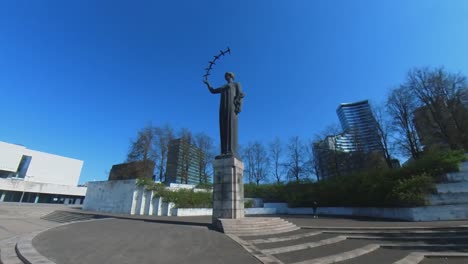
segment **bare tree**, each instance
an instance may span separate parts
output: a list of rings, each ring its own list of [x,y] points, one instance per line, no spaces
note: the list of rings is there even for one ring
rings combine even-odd
[[[413,114],[417,106],[417,103],[409,88],[402,86],[396,89],[393,89],[388,97],[386,105],[387,106],[387,110],[392,119],[392,126],[398,135],[395,142],[404,155],[408,155],[415,159],[419,159],[421,152],[421,146],[413,120]]]
[[[129,151],[127,155],[127,162],[136,161],[143,161],[150,160],[154,161],[157,157],[157,153],[154,148],[154,143],[155,137],[153,127],[149,125],[138,131],[138,135],[136,140],[131,142]]]
[[[208,169],[209,165],[214,157],[213,148],[213,140],[210,136],[205,133],[197,133],[194,137],[194,143],[196,147],[200,150],[200,156],[197,161],[198,161],[199,171],[199,183],[207,183],[208,181],[209,173]]]
[[[242,158],[244,159],[245,163],[245,172],[248,177],[247,179],[249,184],[251,184],[254,182],[255,168],[254,158],[253,149],[253,143],[249,142],[246,146],[242,147]]]
[[[304,171],[304,145],[299,137],[295,136],[290,138],[288,146],[288,159],[287,163],[288,175],[289,178],[294,178],[298,183],[303,175]]]
[[[281,140],[277,137],[269,144],[269,151],[273,175],[276,180],[277,183],[281,183],[282,175],[282,170],[283,164],[282,162],[283,148]]]
[[[376,122],[377,131],[379,138],[379,142],[384,154],[384,157],[388,167],[391,168],[393,167],[391,151],[390,150],[390,142],[391,124],[386,114],[385,109],[383,105],[373,105],[371,110]]]
[[[309,140],[305,146],[307,159],[305,168],[308,173],[309,174],[316,177],[317,181],[321,181],[320,174],[320,169],[319,165],[320,165],[318,154],[319,155],[316,151],[316,145],[314,140]]]
[[[172,127],[168,124],[161,127],[154,127],[154,133],[156,137],[155,146],[156,144],[156,150],[158,154],[158,157],[156,161],[157,175],[158,173],[160,182],[164,182],[166,175],[166,169],[168,153],[169,145],[170,141],[174,138],[174,133]]]
[[[466,87],[466,82],[465,77],[459,74],[454,74],[448,73],[444,68],[437,68],[433,69],[425,67],[423,68],[416,68],[408,72],[406,81],[404,85],[411,91],[413,95],[417,97],[421,106],[423,106],[427,113],[425,122],[429,122],[435,124],[435,128],[432,133],[439,137],[439,141],[444,143],[453,149],[462,148],[467,139],[466,115],[459,115],[459,110],[465,108],[461,107],[460,98],[460,91]]]
[[[154,162],[157,160],[158,156],[154,146],[155,141],[155,137],[154,130],[151,124],[138,131],[137,140],[131,142],[129,151],[127,155],[127,162],[139,161],[143,161],[145,171],[150,167],[148,160]]]

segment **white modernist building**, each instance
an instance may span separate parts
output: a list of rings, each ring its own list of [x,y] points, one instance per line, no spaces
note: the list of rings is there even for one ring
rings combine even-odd
[[[18,202],[80,204],[83,202],[86,192],[86,187],[79,187],[78,183],[81,171],[83,165],[83,161],[33,150],[28,149],[23,146],[0,141],[0,202]]]

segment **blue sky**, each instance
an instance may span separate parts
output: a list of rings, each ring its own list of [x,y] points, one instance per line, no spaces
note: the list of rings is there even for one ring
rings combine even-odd
[[[277,136],[285,140],[292,136],[308,139],[328,125],[339,122],[335,111],[339,103],[368,99],[376,103],[384,100],[388,90],[402,82],[407,71],[417,66],[444,66],[450,71],[468,74],[468,3],[464,1],[403,1],[308,1],[304,0],[180,1],[18,1],[0,1],[0,87],[2,103],[0,114],[0,140],[24,145],[28,148],[85,160],[80,182],[106,179],[111,166],[124,160],[131,140],[139,129],[150,123],[156,125],[169,123],[176,128],[186,127],[195,132],[206,132],[218,141],[217,117],[219,98],[209,93],[201,81],[208,59],[229,45],[233,53],[215,66],[210,80],[214,87],[223,84],[223,72],[233,70],[247,95],[240,118],[240,143],[256,140],[267,142]]]

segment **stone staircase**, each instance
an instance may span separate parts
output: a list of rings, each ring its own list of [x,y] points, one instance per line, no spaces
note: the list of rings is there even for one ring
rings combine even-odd
[[[80,221],[90,220],[93,219],[102,218],[104,217],[90,214],[85,214],[67,211],[66,211],[57,210],[42,217],[41,218],[41,219],[59,223],[66,223]]]
[[[463,162],[460,166],[460,171],[458,172],[450,173],[446,174],[447,182],[438,184],[436,185],[437,193],[429,197],[429,204],[433,206],[448,205],[459,205],[466,204],[468,207],[468,162]]]
[[[248,218],[236,219],[220,219],[220,228],[224,233],[239,236],[246,236],[269,235],[276,234],[294,231],[301,228],[293,224],[278,217],[246,217]]]

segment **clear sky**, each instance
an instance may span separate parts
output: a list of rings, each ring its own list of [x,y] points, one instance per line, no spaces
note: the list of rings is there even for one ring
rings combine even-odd
[[[0,1],[0,140],[24,145],[28,148],[85,160],[80,183],[92,180],[106,180],[111,166],[125,159],[129,143],[139,129],[150,123],[156,125],[169,123],[176,128],[186,127],[195,132],[206,132],[218,141],[218,96],[210,94],[201,80],[208,61],[222,49],[231,47],[232,55],[224,58],[214,69],[210,80],[214,87],[223,84],[223,73],[229,70],[235,73],[246,94],[240,120],[240,144],[255,140],[266,142],[277,136],[285,140],[294,135],[307,140],[328,125],[339,122],[335,111],[339,103],[368,99],[376,103],[384,100],[389,89],[401,83],[410,68],[420,66],[444,66],[450,71],[468,74],[468,1],[393,0],[383,1],[278,0],[206,1],[155,1],[87,1],[27,1]]]

